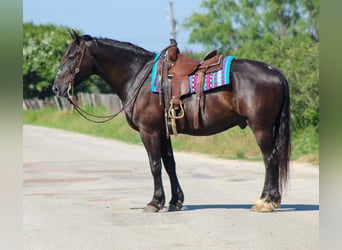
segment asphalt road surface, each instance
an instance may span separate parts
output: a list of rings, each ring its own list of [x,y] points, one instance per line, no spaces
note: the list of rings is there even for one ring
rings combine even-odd
[[[23,130],[23,241],[24,249],[64,250],[161,249],[292,249],[319,249],[319,167],[301,163],[291,163],[290,185],[283,197],[282,207],[271,213],[250,212],[249,207],[259,198],[264,180],[264,166],[262,162],[218,159],[198,154],[175,153],[178,176],[185,195],[184,209],[178,212],[166,212],[166,208],[161,212],[154,214],[142,213],[143,207],[152,199],[153,183],[145,150],[142,146],[128,144],[109,139],[105,139],[42,127],[24,125]],[[171,198],[168,178],[164,170],[163,178],[167,201]]]

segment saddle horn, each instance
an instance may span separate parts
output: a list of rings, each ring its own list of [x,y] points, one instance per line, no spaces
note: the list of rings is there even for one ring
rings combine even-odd
[[[170,44],[174,45],[173,44],[176,46],[177,46],[177,43],[175,39],[171,38],[170,40]]]
[[[168,49],[168,59],[173,62],[175,62],[177,59],[177,54],[179,53],[179,49],[178,49],[176,40],[171,38],[170,41],[170,45],[171,45],[173,46]]]

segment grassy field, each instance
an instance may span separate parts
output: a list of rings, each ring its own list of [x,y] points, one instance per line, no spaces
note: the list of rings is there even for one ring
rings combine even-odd
[[[85,120],[75,111],[71,113],[61,112],[51,108],[46,108],[36,111],[32,110],[24,111],[23,116],[23,120],[24,124],[38,125],[62,129],[107,138],[112,138],[136,144],[142,144],[138,132],[129,127],[123,114],[121,114],[113,120],[109,122],[101,124],[95,124]],[[175,151],[182,151],[203,153],[225,158],[237,159],[262,160],[261,154],[255,140],[254,136],[249,127],[241,130],[238,126],[224,132],[211,136],[198,137],[185,135],[172,136],[173,147]],[[309,128],[292,135],[292,159],[302,161],[314,163],[318,163],[319,159],[318,154],[319,145],[318,136],[314,129]],[[109,113],[103,108],[98,108],[95,110],[88,107],[87,111],[106,116]]]

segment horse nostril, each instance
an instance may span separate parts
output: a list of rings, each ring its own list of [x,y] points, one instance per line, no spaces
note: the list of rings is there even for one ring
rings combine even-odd
[[[57,86],[53,86],[53,88],[52,88],[54,93],[57,94],[59,93],[58,87]]]

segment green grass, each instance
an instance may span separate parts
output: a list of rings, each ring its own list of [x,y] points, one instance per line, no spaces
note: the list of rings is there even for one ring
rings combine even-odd
[[[124,115],[121,114],[109,122],[100,124],[91,123],[83,118],[75,111],[71,113],[63,112],[58,111],[52,108],[45,108],[40,110],[32,110],[24,111],[23,116],[24,124],[38,125],[55,128],[63,129],[96,136],[116,139],[130,143],[138,144],[142,144],[140,137],[138,132],[129,127]],[[202,136],[198,137],[180,134],[177,136],[172,136],[172,143],[175,151],[180,151],[204,153],[223,158],[232,159],[243,159],[255,161],[262,160],[262,156],[256,142],[253,134],[249,127],[242,130],[237,126],[221,133],[211,136]],[[318,152],[319,148],[318,135],[314,128],[309,128],[292,135],[292,159],[314,163],[318,163]],[[86,110],[99,115],[108,115],[108,111],[103,108],[97,108],[95,109],[87,107]]]
[[[29,110],[24,112],[23,120],[24,124],[39,125],[49,127],[63,129],[78,132],[83,134],[87,134],[101,137],[106,138],[111,138],[120,140],[125,141],[131,143],[140,143],[141,141],[138,133],[129,127],[123,114],[120,115],[110,122],[97,124],[90,122],[86,120],[82,117],[75,111],[69,112],[59,112],[52,108],[46,108],[39,110]],[[92,108],[83,108],[88,112],[93,113],[99,115],[108,115],[108,111],[103,108],[98,108],[95,110]]]
[[[300,161],[310,162],[314,163],[318,163],[319,161],[319,138],[318,133],[314,127],[308,127],[308,128],[298,131],[294,132],[292,136],[292,157]]]
[[[173,143],[174,149],[179,151],[196,152],[208,154],[220,157],[235,159],[257,159],[261,160],[262,158],[261,154],[255,140],[254,136],[249,128],[242,130],[238,127],[235,127],[223,132],[215,135],[209,136],[193,137],[195,136],[183,135],[181,134],[173,138]]]

